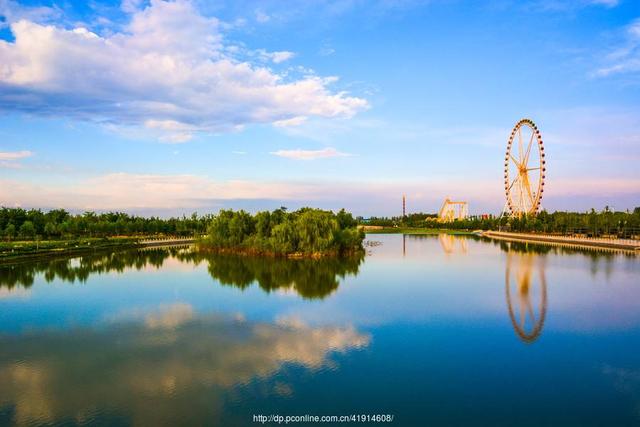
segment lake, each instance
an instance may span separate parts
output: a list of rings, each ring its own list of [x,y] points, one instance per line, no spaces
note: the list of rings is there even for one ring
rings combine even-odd
[[[70,259],[57,259],[0,267],[0,425],[260,425],[258,415],[394,416],[392,421],[375,423],[401,426],[478,425],[626,426],[640,424],[640,256],[490,241],[470,236],[367,235],[367,256],[345,259],[293,260],[197,254],[189,247],[105,253]]]

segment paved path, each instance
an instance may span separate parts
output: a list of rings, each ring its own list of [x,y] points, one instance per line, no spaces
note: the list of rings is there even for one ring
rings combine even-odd
[[[592,238],[565,236],[560,236],[526,233],[517,233],[490,231],[486,231],[481,234],[487,237],[505,240],[511,240],[529,242],[536,242],[557,244],[570,246],[626,250],[634,251],[640,254],[640,241],[632,239],[616,239]]]
[[[141,240],[137,243],[144,247],[160,246],[183,245],[191,244],[196,242],[196,238],[172,238],[168,239],[149,239]]]

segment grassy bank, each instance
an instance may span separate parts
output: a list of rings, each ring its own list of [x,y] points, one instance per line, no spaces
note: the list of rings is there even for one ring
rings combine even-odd
[[[36,240],[22,241],[0,242],[0,263],[44,257],[70,254],[71,255],[77,254],[79,255],[103,250],[116,249],[123,249],[136,247],[139,238],[135,237],[113,237],[109,238],[80,238],[64,240]]]

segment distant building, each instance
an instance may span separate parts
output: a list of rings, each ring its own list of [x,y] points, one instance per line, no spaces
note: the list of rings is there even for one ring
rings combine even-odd
[[[406,197],[403,193],[402,200],[402,216],[403,218],[406,217]]]
[[[438,219],[442,222],[452,222],[452,221],[465,219],[469,216],[468,211],[468,203],[465,201],[453,201],[448,198],[446,198],[438,214]]]

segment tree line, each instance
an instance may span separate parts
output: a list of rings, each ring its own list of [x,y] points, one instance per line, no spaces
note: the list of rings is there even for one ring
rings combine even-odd
[[[259,253],[267,253],[279,255],[299,253],[304,254],[339,254],[361,250],[364,233],[357,229],[357,221],[343,209],[336,213],[318,209],[304,208],[288,213],[285,207],[271,211],[263,211],[252,215],[244,211],[222,210],[213,218],[209,226],[205,244],[216,249],[229,249]]]
[[[175,217],[164,219],[157,217],[146,217],[131,215],[121,212],[113,212],[103,213],[87,212],[80,214],[72,214],[63,209],[55,209],[45,212],[39,209],[26,210],[21,208],[13,208],[1,207],[0,212],[0,235],[6,240],[22,239],[31,240],[38,238],[47,239],[66,239],[80,237],[103,237],[165,234],[164,235],[184,236],[199,235],[204,233],[212,215],[199,216],[195,213],[190,216]]]
[[[568,234],[578,234],[596,237],[607,235],[614,235],[620,237],[627,237],[640,235],[640,207],[636,207],[633,211],[614,211],[606,206],[602,211],[574,212],[558,211],[551,213],[543,211],[535,215],[518,217],[472,216],[466,219],[449,222],[439,222],[436,214],[417,213],[401,217],[376,217],[367,219],[358,218],[359,223],[365,225],[376,225],[390,227],[402,227],[471,230],[502,230],[506,231]]]

